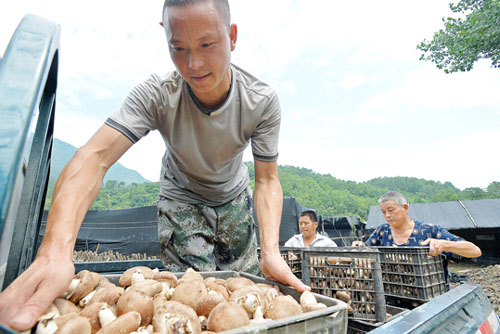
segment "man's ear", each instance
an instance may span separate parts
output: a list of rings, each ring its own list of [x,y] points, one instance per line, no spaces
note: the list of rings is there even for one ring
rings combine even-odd
[[[237,28],[236,24],[231,24],[230,29],[229,35],[230,39],[230,44],[231,50],[232,52],[235,48],[237,39]]]

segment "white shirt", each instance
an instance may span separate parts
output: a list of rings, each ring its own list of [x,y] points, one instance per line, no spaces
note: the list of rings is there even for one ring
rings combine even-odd
[[[314,241],[311,243],[309,247],[337,247],[337,244],[329,238],[318,233],[316,233],[316,237]],[[305,247],[304,244],[303,234],[297,234],[292,237],[287,241],[286,242],[284,246],[287,247]]]

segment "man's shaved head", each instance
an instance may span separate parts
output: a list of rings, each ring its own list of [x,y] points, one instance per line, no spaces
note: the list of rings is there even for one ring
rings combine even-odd
[[[179,7],[197,3],[205,2],[209,1],[213,3],[215,7],[223,19],[228,29],[229,29],[231,23],[230,10],[228,0],[165,0],[163,8],[162,17],[165,15],[165,10],[169,7]]]

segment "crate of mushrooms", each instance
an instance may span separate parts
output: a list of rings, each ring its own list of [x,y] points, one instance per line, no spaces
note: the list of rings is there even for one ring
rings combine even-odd
[[[380,253],[382,276],[385,295],[402,299],[415,301],[419,303],[426,302],[438,296],[443,294],[449,290],[446,281],[443,263],[445,259],[441,256],[428,257],[429,247],[377,247]]]
[[[121,274],[106,275],[84,270],[77,273],[65,293],[55,300],[38,322],[31,332],[38,334],[64,334],[68,333],[89,334],[199,334],[222,333],[228,334],[247,333],[347,333],[347,303],[310,292],[298,293],[295,289],[248,274],[229,271],[221,272],[196,272],[190,269],[183,273],[173,273],[142,266],[131,267]]]
[[[357,247],[336,247],[334,248],[311,248],[303,250],[303,282],[311,286],[313,292],[329,297],[339,299],[347,303],[349,318],[356,319],[374,320],[382,323],[387,317],[379,255],[377,249]]]

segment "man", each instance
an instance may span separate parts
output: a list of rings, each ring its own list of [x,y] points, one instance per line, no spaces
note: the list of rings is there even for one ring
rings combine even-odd
[[[246,72],[230,63],[231,53],[235,48],[237,37],[237,26],[231,23],[228,0],[166,0],[163,13],[163,23],[171,58],[177,70],[165,76],[154,75],[131,92],[120,109],[111,116],[86,145],[79,149],[62,172],[56,184],[44,239],[33,264],[0,295],[0,321],[18,330],[30,328],[56,297],[62,294],[74,275],[72,259],[74,244],[83,218],[98,194],[105,173],[135,142],[152,130],[159,130],[166,144],[166,152],[162,163],[161,192],[158,204],[159,216],[159,237],[162,244],[162,259],[167,267],[184,270],[190,266],[200,270],[228,269],[254,271],[258,270],[255,233],[250,203],[251,199],[247,169],[242,163],[243,151],[251,139],[255,170],[254,206],[260,227],[261,267],[266,278],[274,279],[303,291],[309,289],[293,275],[279,253],[278,239],[282,205],[282,193],[277,170],[277,148],[280,119],[280,109],[277,96],[271,88]]]
[[[310,210],[306,210],[301,213],[299,219],[299,226],[301,233],[293,236],[285,243],[284,247],[337,247],[336,243],[326,236],[317,233],[318,221],[317,216],[315,211]]]
[[[429,256],[436,256],[442,253],[448,257],[454,254],[465,257],[472,258],[481,256],[481,250],[474,244],[454,235],[441,226],[417,221],[415,221],[408,216],[409,206],[404,196],[397,192],[388,192],[378,199],[383,215],[387,222],[378,226],[364,244],[362,241],[354,241],[352,246],[411,246],[415,247],[422,246],[429,246]]]

